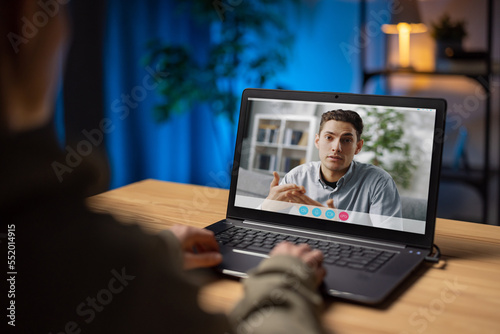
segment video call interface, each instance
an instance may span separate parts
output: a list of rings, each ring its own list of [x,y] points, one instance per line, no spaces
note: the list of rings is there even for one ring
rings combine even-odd
[[[436,109],[431,109],[303,101],[250,98],[247,107],[246,127],[243,139],[234,206],[257,210],[263,210],[317,219],[329,224],[334,223],[355,224],[420,234],[424,234],[428,201],[435,118]],[[321,182],[310,182],[305,185],[305,194],[315,202],[306,204],[299,198],[275,200],[269,198],[271,182],[275,179],[274,172],[279,176],[280,185],[297,170],[314,172],[322,163],[316,141],[322,115],[326,112],[339,109],[354,111],[361,117],[364,127],[360,138],[363,142],[361,149],[353,158],[354,170],[335,188],[326,188],[333,200],[333,206],[314,197],[323,190],[314,187],[325,187]],[[383,175],[385,182],[378,181],[378,175]],[[349,150],[345,145],[340,154]]]

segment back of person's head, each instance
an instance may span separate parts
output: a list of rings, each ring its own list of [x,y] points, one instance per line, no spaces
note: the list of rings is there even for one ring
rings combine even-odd
[[[322,130],[325,123],[331,120],[345,122],[349,123],[353,125],[356,131],[357,138],[358,142],[361,138],[361,135],[363,131],[364,125],[362,119],[357,112],[350,110],[336,109],[338,110],[333,110],[323,113],[320,123],[319,132],[320,134]]]
[[[0,0],[0,36],[2,36],[0,44],[0,133],[27,131],[45,125],[51,117],[53,106],[66,48],[69,32],[66,5],[62,5],[55,1],[48,10],[45,2],[34,0]]]
[[[23,1],[0,0],[0,32],[2,37],[0,44],[0,55],[3,57],[7,55],[13,56],[15,54],[14,50],[11,45],[10,38],[12,34],[19,34],[21,29],[21,23],[22,25],[21,17],[19,17],[19,13],[22,13]]]
[[[5,85],[8,84],[7,79],[3,74],[7,67],[12,61],[15,55],[15,53],[11,46],[8,38],[10,33],[16,33],[19,29],[16,24],[15,13],[20,13],[21,11],[22,2],[18,1],[0,0],[0,36],[2,36],[0,43],[0,134],[5,133],[7,130],[6,110],[8,107],[5,93]]]

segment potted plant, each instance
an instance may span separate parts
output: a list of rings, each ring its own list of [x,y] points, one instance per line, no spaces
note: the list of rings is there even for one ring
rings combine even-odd
[[[437,22],[431,24],[431,35],[436,40],[437,46],[437,56],[440,58],[449,57],[453,56],[454,53],[462,51],[462,43],[464,38],[467,34],[465,27],[465,20],[459,20],[453,21],[448,14],[444,14]]]
[[[159,121],[168,121],[172,115],[191,111],[194,104],[207,103],[214,114],[226,115],[231,121],[235,121],[235,113],[240,94],[237,84],[244,81],[244,87],[264,87],[276,73],[285,67],[288,53],[293,41],[293,37],[281,12],[283,7],[289,3],[299,4],[299,0],[274,0],[230,1],[179,0],[179,12],[194,18],[196,22],[218,33],[211,39],[209,48],[201,50],[191,46],[163,43],[155,39],[148,44],[148,53],[144,59],[145,64],[157,69],[159,78],[163,72],[169,74],[158,82],[157,90],[164,99],[154,110],[155,119]],[[199,58],[206,59],[201,62]]]
[[[404,139],[406,115],[393,109],[381,110],[374,108],[366,108],[366,119],[370,121],[365,123],[365,130],[363,133],[364,142],[363,151],[368,152],[371,156],[369,163],[382,168],[392,176],[396,184],[404,189],[408,189],[411,186],[414,173],[418,165],[418,154],[412,151],[412,143]]]

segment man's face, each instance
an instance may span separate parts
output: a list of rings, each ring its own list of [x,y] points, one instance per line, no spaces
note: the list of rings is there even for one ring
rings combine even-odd
[[[346,173],[355,155],[359,153],[363,144],[363,140],[358,140],[354,126],[351,123],[333,120],[330,120],[325,123],[320,133],[316,135],[315,144],[319,151],[319,155],[322,165],[322,170],[323,174],[331,172],[331,175],[338,179]],[[326,175],[323,175],[327,178],[330,178]]]

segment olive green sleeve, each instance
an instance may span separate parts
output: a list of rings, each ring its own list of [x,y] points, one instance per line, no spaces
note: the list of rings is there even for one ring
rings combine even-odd
[[[254,270],[250,274],[248,278],[243,281],[245,292],[244,298],[239,302],[231,314],[230,319],[237,333],[324,333],[320,321],[320,313],[322,306],[322,299],[317,291],[312,270],[305,264],[297,258],[291,256],[279,255],[265,260]]]
[[[323,333],[319,317],[322,306],[322,299],[317,290],[314,277],[311,268],[295,257],[284,255],[278,255],[265,260],[255,269],[250,272],[248,278],[242,280],[245,292],[244,297],[239,302],[229,316],[230,324],[224,324],[224,318],[220,315],[209,315],[201,311],[192,298],[184,298],[184,305],[192,303],[190,313],[194,321],[190,322],[192,329],[197,326],[207,333],[218,327],[221,333],[249,334],[268,333]],[[171,270],[182,276],[182,253],[179,242],[170,231],[165,231],[160,234],[167,242]],[[183,289],[184,285],[189,285],[188,278],[184,275],[184,282],[177,285],[175,290],[180,294],[193,296],[192,290],[197,290],[195,285]],[[221,330],[229,325],[232,329]]]

